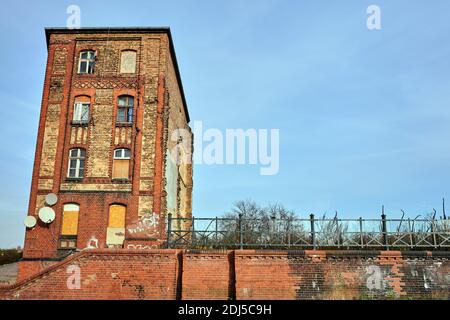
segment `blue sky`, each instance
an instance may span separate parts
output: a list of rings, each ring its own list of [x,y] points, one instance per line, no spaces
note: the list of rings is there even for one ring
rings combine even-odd
[[[0,53],[0,95],[4,119],[1,126],[0,189],[0,247],[22,246],[24,230],[22,219],[26,216],[46,58],[44,26],[66,26],[66,7],[72,3],[81,6],[81,26],[170,26],[192,121],[202,121],[204,128],[280,129],[280,172],[273,176],[261,176],[256,165],[198,165],[194,167],[194,216],[214,216],[227,211],[235,200],[251,198],[263,205],[278,201],[301,215],[331,213],[337,210],[342,217],[378,217],[383,203],[389,216],[400,216],[400,208],[413,217],[440,208],[442,198],[450,199],[450,41],[449,1],[366,1],[269,1],[265,0],[189,1],[16,1],[7,2],[7,10],[0,21],[0,36],[3,49]],[[374,3],[381,8],[382,30],[369,31],[366,26],[366,8]]]

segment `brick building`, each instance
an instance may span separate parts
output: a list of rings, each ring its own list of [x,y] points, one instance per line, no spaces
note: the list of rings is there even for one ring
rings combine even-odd
[[[201,250],[157,249],[164,245],[167,214],[191,216],[192,168],[190,164],[170,161],[169,154],[180,154],[191,160],[192,134],[188,125],[189,119],[169,28],[104,28],[98,29],[47,29],[48,56],[31,191],[23,260],[19,262],[17,282],[11,283],[16,265],[8,265],[6,284],[0,282],[0,299],[238,299],[449,299],[450,277],[450,260],[448,251],[291,250]],[[184,128],[182,137],[172,134]]]
[[[35,217],[26,232],[23,259],[19,267],[19,279],[36,272],[75,251],[87,248],[107,248],[142,249],[159,247],[165,241],[166,214],[191,216],[192,168],[189,161],[178,163],[170,160],[171,151],[176,150],[187,159],[191,159],[192,135],[189,125],[189,116],[171,36],[170,28],[83,28],[79,29],[49,28],[46,32],[48,55],[30,196],[28,215]],[[175,135],[175,129],[184,129],[185,135],[181,138]],[[50,216],[51,223],[45,223],[38,214]]]

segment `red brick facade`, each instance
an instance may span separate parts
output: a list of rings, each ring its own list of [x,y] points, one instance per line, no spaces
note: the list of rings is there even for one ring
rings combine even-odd
[[[167,123],[174,123],[172,130],[179,128],[189,130],[189,118],[169,28],[124,28],[96,29],[46,29],[48,56],[36,147],[28,214],[37,217],[37,226],[26,230],[24,250],[24,260],[19,268],[19,280],[27,277],[70,252],[61,246],[61,233],[64,204],[74,204],[79,206],[78,224],[75,250],[81,250],[89,246],[107,248],[107,230],[110,217],[110,206],[118,204],[126,207],[125,224],[125,238],[121,248],[158,248],[165,240],[165,221],[167,212],[167,200],[169,196],[177,199],[178,207],[173,210],[183,207],[185,215],[190,215],[192,184],[191,165],[185,167],[188,183],[180,184],[180,177],[174,177],[164,170],[169,150],[170,134]],[[123,148],[130,150],[128,179],[117,180],[112,178],[114,150]],[[73,179],[68,176],[69,150],[81,147],[86,152],[84,176],[80,179]],[[117,119],[118,98],[125,95],[132,97],[134,102],[132,123],[119,123]],[[46,224],[39,220],[38,213],[41,208],[49,205],[45,203],[45,195],[55,193],[58,197],[57,203],[51,207],[57,216],[52,223]],[[80,53],[91,49],[96,53],[94,73],[90,74],[79,74]],[[73,122],[74,105],[78,98],[89,103],[89,121],[81,125]],[[136,51],[135,73],[121,73],[123,62],[121,58],[124,51]],[[130,231],[147,215],[154,215],[153,229],[143,234]],[[165,187],[168,179],[175,179],[184,192],[174,195],[167,194]]]

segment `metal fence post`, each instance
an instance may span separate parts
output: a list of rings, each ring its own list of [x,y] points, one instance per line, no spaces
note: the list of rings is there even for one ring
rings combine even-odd
[[[360,238],[360,243],[362,249],[363,247],[363,222],[362,217],[359,218],[359,222]]]
[[[383,208],[383,212],[381,216],[382,220],[382,233],[383,243],[385,247],[386,245],[386,249],[389,249],[388,239],[387,230],[386,219],[386,215],[384,213],[384,206]]]
[[[170,248],[170,240],[172,229],[171,231],[172,214],[170,213],[168,213],[167,220],[167,241],[166,239],[167,244],[167,248]]]
[[[316,242],[315,231],[314,214],[310,214],[311,231],[311,241],[314,251],[316,248]]]
[[[239,214],[238,226],[239,232],[239,244],[241,251],[243,248],[243,237],[242,218],[242,214]]]
[[[290,247],[291,243],[291,233],[290,235],[291,229],[291,222],[289,219],[286,227],[286,234],[287,232],[286,236],[287,236],[288,247]]]
[[[276,241],[277,234],[276,225],[276,219],[275,215],[274,215],[270,217],[271,221],[269,227],[269,231],[270,241]],[[271,228],[270,226],[271,224]]]
[[[336,218],[336,227],[337,241],[338,247],[339,249],[341,245],[340,240],[341,240],[340,237],[339,219]]]
[[[218,217],[216,217],[215,220],[215,240],[217,246],[218,240]]]
[[[192,216],[192,220],[191,233],[191,246],[193,246],[194,245],[196,240],[195,237],[195,218],[196,217]]]
[[[410,241],[411,249],[414,247],[413,236],[411,225],[411,220],[412,219],[408,218],[408,228]]]
[[[435,221],[434,216],[431,221],[431,230],[433,238],[433,245],[436,249],[437,245],[436,235],[435,228]]]

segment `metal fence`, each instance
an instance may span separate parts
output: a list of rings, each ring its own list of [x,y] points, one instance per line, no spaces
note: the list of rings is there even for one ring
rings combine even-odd
[[[266,248],[289,249],[316,249],[320,248],[337,249],[416,249],[420,248],[437,249],[450,248],[450,219],[433,220],[421,219],[389,219],[383,214],[380,219],[355,219],[325,218],[317,219],[312,213],[309,219],[277,219],[273,218],[261,219],[246,219],[241,215],[237,218],[226,218],[222,217],[208,218],[185,218],[173,217],[170,213],[167,218],[167,248],[190,248],[211,249],[226,248],[233,249],[255,248],[262,249]]]

